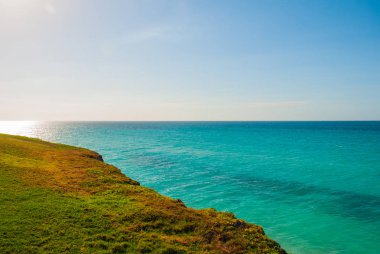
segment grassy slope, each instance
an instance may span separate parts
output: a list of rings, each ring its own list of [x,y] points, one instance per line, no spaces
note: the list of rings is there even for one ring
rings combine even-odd
[[[35,139],[0,134],[0,253],[39,253],[43,252],[54,253],[177,253],[285,253],[278,244],[266,237],[261,227],[237,219],[230,213],[217,212],[213,209],[197,210],[185,207],[182,203],[163,196],[150,189],[141,186],[136,182],[126,177],[116,168],[101,161],[101,157],[94,152],[85,149],[50,143]]]

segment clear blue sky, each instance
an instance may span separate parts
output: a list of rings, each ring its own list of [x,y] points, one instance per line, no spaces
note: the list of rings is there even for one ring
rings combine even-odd
[[[76,0],[0,0],[0,120],[353,120],[380,119],[380,1],[350,0],[247,1],[175,0],[128,1]]]

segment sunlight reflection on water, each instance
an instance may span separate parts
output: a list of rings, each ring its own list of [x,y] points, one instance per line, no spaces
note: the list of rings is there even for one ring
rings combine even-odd
[[[16,135],[21,135],[30,136],[32,133],[33,128],[37,126],[40,123],[36,121],[0,121],[0,133]]]

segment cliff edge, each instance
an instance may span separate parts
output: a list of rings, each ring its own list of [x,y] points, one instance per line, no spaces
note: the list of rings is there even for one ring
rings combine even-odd
[[[86,149],[59,144],[55,144],[36,139],[0,134],[0,253],[212,253],[286,253],[277,243],[267,237],[261,227],[236,218],[232,213],[217,212],[213,209],[198,210],[186,207],[181,201],[162,196],[153,190],[139,185],[139,183],[125,176],[114,166],[104,163],[100,155]]]

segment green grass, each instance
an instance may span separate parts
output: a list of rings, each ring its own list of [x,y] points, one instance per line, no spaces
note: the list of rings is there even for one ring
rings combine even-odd
[[[278,244],[266,237],[261,227],[236,219],[233,214],[218,212],[213,209],[197,210],[185,207],[183,203],[163,196],[150,189],[141,186],[135,181],[125,176],[116,168],[101,161],[100,156],[94,152],[85,149],[50,143],[35,139],[0,134],[0,253],[285,253]]]

